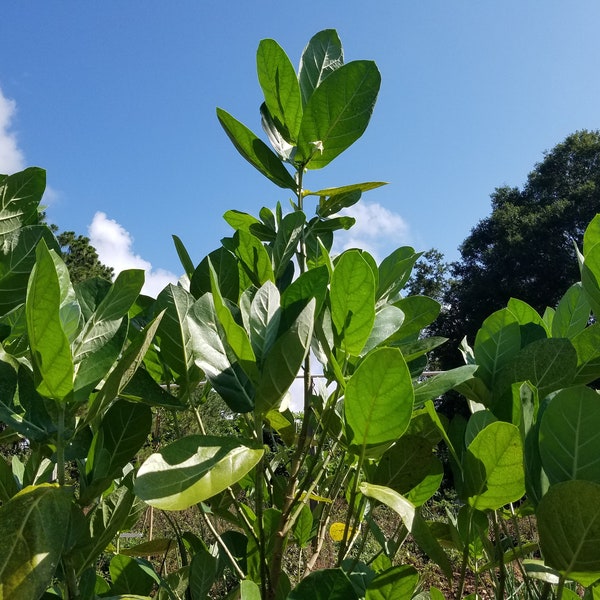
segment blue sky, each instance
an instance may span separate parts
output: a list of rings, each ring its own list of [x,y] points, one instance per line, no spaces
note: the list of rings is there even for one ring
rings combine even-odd
[[[346,60],[374,59],[382,73],[382,88],[366,135],[327,168],[309,172],[304,183],[312,189],[372,180],[388,181],[391,185],[367,193],[355,209],[358,225],[340,244],[367,247],[380,259],[396,247],[408,244],[421,251],[436,246],[450,261],[458,258],[458,247],[478,220],[490,214],[490,195],[498,185],[520,186],[544,152],[578,129],[600,129],[600,3],[596,0],[517,0],[327,1],[299,3],[195,0],[162,1],[144,0],[81,2],[31,1],[5,3],[0,30],[0,172],[11,172],[32,164],[48,169],[48,217],[60,228],[91,236],[102,251],[101,259],[117,268],[146,267],[152,293],[182,272],[170,236],[178,234],[197,263],[231,231],[221,216],[230,208],[257,214],[262,206],[286,205],[289,195],[266,180],[237,154],[215,118],[215,108],[220,105],[261,135],[258,107],[262,100],[255,70],[255,50],[261,38],[276,38],[296,65],[308,39],[320,29],[336,28],[342,40]]]

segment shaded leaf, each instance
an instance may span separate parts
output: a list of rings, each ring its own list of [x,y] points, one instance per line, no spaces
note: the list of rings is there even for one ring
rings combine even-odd
[[[541,500],[536,511],[541,550],[547,565],[559,571],[563,576],[577,581],[586,587],[600,578],[600,546],[597,541],[600,537],[600,485],[593,482],[577,480],[559,483],[551,487]]]
[[[5,598],[39,598],[50,583],[60,559],[68,530],[71,499],[71,491],[56,485],[45,484],[26,488],[0,508],[0,534],[2,541],[0,545],[0,597]]]

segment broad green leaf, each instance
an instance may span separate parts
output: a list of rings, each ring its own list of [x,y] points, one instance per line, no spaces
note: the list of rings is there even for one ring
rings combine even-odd
[[[399,330],[396,339],[400,339],[422,333],[423,329],[432,324],[439,315],[441,306],[438,302],[426,296],[413,295],[402,299],[394,303],[394,306],[402,310],[405,316],[402,326]]]
[[[410,277],[412,269],[415,263],[422,254],[416,253],[412,247],[406,246],[395,250],[380,263],[379,268],[379,281],[376,296],[377,301],[381,303],[395,300],[397,295],[405,285]]]
[[[523,563],[524,570],[527,576],[536,579],[555,585],[559,583],[560,579],[560,573],[554,569],[544,564],[545,561],[533,559],[525,559]]]
[[[260,589],[257,584],[250,580],[246,579],[240,582],[240,600],[261,600],[261,596]]]
[[[112,337],[118,331],[123,317],[125,317],[139,295],[144,282],[144,272],[140,270],[127,270],[121,272],[113,283],[88,320],[73,346],[74,361],[79,362],[91,354],[97,353]]]
[[[180,238],[176,235],[172,235],[173,242],[181,264],[184,270],[185,275],[191,280],[193,274],[195,270],[194,264],[185,246]]]
[[[403,434],[408,426],[412,413],[414,396],[410,373],[401,352],[392,348],[381,348],[372,352],[365,358],[347,383],[344,404],[344,413],[349,443],[360,448],[385,444],[396,440]]]
[[[368,263],[358,250],[351,250],[343,253],[336,264],[331,280],[330,292],[332,319],[341,341],[341,346],[347,354],[359,355],[371,333],[375,319],[375,279]]]
[[[189,580],[191,596],[193,600],[204,600],[209,597],[210,591],[218,575],[218,559],[209,552],[206,548],[202,548],[194,554],[190,566]]]
[[[21,229],[9,239],[4,241],[3,248],[4,254],[0,254],[0,314],[4,314],[24,302],[29,278],[36,259],[36,248],[43,239],[48,247],[59,253],[60,249],[52,232],[46,225],[31,225]]]
[[[154,320],[149,323],[142,331],[138,332],[106,379],[101,389],[91,403],[85,422],[89,423],[109,406],[112,402],[127,385],[142,362],[143,358],[152,342],[164,313],[160,312]]]
[[[364,182],[362,183],[352,184],[344,186],[332,188],[327,188],[316,191],[312,191],[306,190],[303,192],[303,196],[311,196],[326,197],[343,195],[358,191],[362,192],[372,190],[387,184],[387,182]]]
[[[596,214],[590,222],[586,228],[584,233],[583,244],[583,250],[584,256],[597,245],[600,244],[600,214]]]
[[[250,380],[236,360],[232,352],[225,343],[223,333],[215,309],[212,294],[204,294],[194,305],[191,314],[192,320],[190,325],[195,346],[196,363],[204,372],[208,380],[217,392],[221,396],[231,409],[237,412],[248,412],[254,408],[254,388]]]
[[[310,507],[305,504],[302,508],[299,515],[294,524],[292,531],[300,548],[304,548],[312,538],[313,516]]]
[[[298,76],[303,104],[306,105],[315,90],[327,76],[343,65],[343,50],[341,42],[336,31],[332,29],[327,29],[316,34],[312,37],[302,53]]]
[[[588,323],[591,311],[591,307],[582,287],[581,283],[576,283],[570,287],[561,299],[556,309],[552,323],[552,337],[563,337],[571,339],[583,331]]]
[[[384,305],[381,309],[376,312],[373,327],[369,336],[361,352],[361,356],[366,355],[371,350],[382,344],[393,336],[401,327],[405,317],[403,311],[392,305]]]
[[[146,405],[117,400],[106,413],[94,437],[88,453],[85,466],[86,486],[81,492],[82,501],[87,503],[107,489],[113,479],[122,475],[122,470],[128,462],[134,459],[136,454],[147,440],[152,426],[152,414],[150,408]]]
[[[491,390],[494,386],[500,369],[510,361],[521,350],[521,334],[518,320],[507,308],[495,312],[486,319],[477,333],[474,348],[475,359],[479,367],[477,374],[487,385]],[[522,381],[524,379],[514,381]]]
[[[267,108],[274,120],[278,130],[287,142],[294,142],[297,138],[302,118],[302,100],[297,76],[294,68],[285,52],[275,40],[269,39],[262,39],[258,47],[257,56],[257,69],[258,79],[264,95]]]
[[[260,381],[256,391],[256,410],[260,414],[265,414],[270,410],[277,407],[297,376],[309,350],[313,331],[315,301],[311,299],[294,321],[290,323],[277,339],[263,359]],[[282,323],[286,321],[284,313],[282,317]]]
[[[519,430],[516,426],[505,422],[498,421],[490,424],[478,433],[467,449],[463,467],[467,497],[470,505],[477,510],[496,510],[509,503],[519,500],[525,492],[522,442]]]
[[[16,366],[5,360],[0,360],[0,420],[31,441],[46,443],[56,430],[56,424],[47,411],[44,400],[36,391],[29,370],[25,376],[25,368],[21,367],[17,373]]]
[[[281,304],[283,308],[289,307],[297,302],[306,302],[311,298],[315,298],[316,304],[315,311],[315,315],[320,314],[327,295],[329,280],[329,271],[325,265],[313,268],[304,272],[289,285],[282,294],[281,300]]]
[[[298,245],[301,239],[306,218],[304,214],[300,211],[295,211],[286,215],[281,221],[274,244],[273,243],[272,257],[274,268],[274,274],[276,280],[282,277],[288,267],[289,262],[298,248]]]
[[[452,580],[452,567],[447,556],[433,535],[427,524],[413,504],[397,492],[389,488],[362,482],[359,487],[361,493],[382,503],[394,510],[400,517],[418,545],[442,570],[448,579]]]
[[[415,568],[411,565],[399,565],[391,568],[379,574],[370,582],[366,591],[366,600],[403,600],[412,598],[419,582],[419,574]]]
[[[37,167],[31,167],[19,172],[9,175],[0,175],[0,245],[4,254],[13,242],[15,237],[19,235],[21,229],[26,226],[37,224],[40,218],[38,210],[46,185],[46,171]]]
[[[45,484],[26,488],[0,508],[0,536],[2,540],[0,547],[0,597],[9,599],[28,598],[39,598],[50,584],[56,568],[60,560],[68,531],[71,500],[71,491],[56,485]]]
[[[225,336],[226,343],[234,354],[238,362],[243,369],[253,381],[258,381],[258,374],[255,355],[246,330],[236,322],[229,308],[225,302],[220,292],[216,274],[211,265],[211,286],[213,302],[216,316],[219,320],[220,327]]]
[[[144,368],[139,368],[134,372],[133,376],[119,394],[119,398],[133,402],[142,403],[152,407],[180,410],[185,407],[185,398],[181,398],[181,390],[177,398],[169,392],[165,386],[157,382],[149,372]]]
[[[275,277],[271,259],[266,249],[261,241],[255,236],[242,230],[238,230],[234,235],[233,240],[233,250],[235,254],[241,262],[244,271],[246,275],[257,288],[267,281],[275,281]]]
[[[73,536],[78,534],[74,545],[69,551],[69,559],[76,570],[77,576],[81,576],[82,572],[97,560],[118,533],[124,529],[135,500],[135,496],[128,488],[131,484],[131,475],[129,475],[119,487],[105,497],[88,512],[83,522],[75,523]]]
[[[238,268],[238,263],[234,255],[228,250],[224,248],[219,248],[211,253],[202,260],[194,272],[190,281],[190,291],[197,300],[204,294],[211,291],[210,272],[209,264],[212,264],[213,268],[217,274],[220,288],[222,295],[233,302],[237,302],[240,294],[240,280]]]
[[[472,414],[467,423],[465,434],[465,446],[469,446],[480,432],[484,429],[491,423],[497,422],[498,420],[490,410],[481,410]]]
[[[367,127],[379,90],[381,78],[375,62],[370,61],[354,61],[340,67],[333,72],[314,90],[305,107],[298,140],[298,150],[294,161],[311,169],[318,169],[324,167],[359,138]]]
[[[174,372],[179,375],[178,381],[179,385],[191,386],[199,381],[200,374],[195,364],[194,343],[190,326],[189,313],[195,301],[194,297],[179,286],[169,284],[159,294],[156,301],[156,309],[165,311],[157,332],[160,342],[160,356]]]
[[[251,228],[260,224],[260,220],[248,213],[246,213],[236,210],[228,210],[223,216],[224,220],[235,230],[243,230],[252,233]]]
[[[121,320],[104,323],[96,328],[98,348],[91,352],[87,353],[85,357],[78,357],[79,362],[76,366],[73,400],[77,404],[85,402],[101,380],[105,378],[119,358],[126,343],[129,323],[126,318]],[[88,338],[88,342],[92,342],[92,338]],[[89,343],[88,348],[93,344]]]
[[[576,479],[600,482],[600,396],[596,391],[586,387],[580,386],[563,389],[552,397],[541,418],[539,430],[539,448],[543,467],[551,484]]]
[[[593,482],[576,480],[559,483],[551,487],[539,503],[536,512],[541,550],[546,564],[560,572],[564,577],[575,580],[585,586],[591,585],[600,578],[600,546],[598,542],[600,535],[600,484]]]
[[[588,384],[600,377],[600,323],[593,323],[570,340],[577,354],[577,362],[576,373],[573,379],[573,384]]]
[[[226,133],[240,154],[267,178],[280,187],[296,191],[296,183],[279,158],[270,148],[244,125],[222,109],[217,108],[217,116]]]
[[[36,379],[37,389],[41,395],[63,401],[73,391],[74,368],[70,345],[61,323],[59,314],[60,302],[60,290],[58,277],[54,262],[46,245],[42,240],[36,251],[36,264],[31,274],[28,286],[26,306],[27,329]]]
[[[264,453],[263,446],[228,437],[192,435],[180,439],[166,446],[146,459],[140,468],[135,483],[135,492],[143,500],[152,506],[165,510],[182,510],[212,497],[243,478],[258,462]]]
[[[108,292],[98,306],[95,312],[95,320],[99,322],[119,319],[126,315],[134,303],[141,291],[144,283],[145,276],[143,270],[139,269],[127,269],[119,273],[109,289]]]
[[[439,472],[439,460],[434,456],[431,443],[423,437],[412,435],[403,435],[391,448],[386,451],[380,459],[372,479],[372,483],[390,488],[406,496],[412,489],[416,487],[430,474]]]
[[[448,391],[472,379],[474,374],[477,369],[477,365],[463,365],[463,366],[452,369],[427,378],[421,383],[415,385],[414,394],[415,392],[415,406],[421,405],[427,400],[434,400],[441,396]]]
[[[408,500],[417,507],[422,506],[436,494],[440,488],[444,475],[444,464],[435,456],[430,465],[429,473],[415,486],[406,494]]]
[[[550,333],[541,315],[531,306],[527,303],[521,300],[513,298],[510,298],[507,305],[507,309],[516,317],[521,326],[527,327],[532,325],[537,326],[542,330],[542,333],[534,334],[541,337],[549,337]],[[538,338],[534,338],[529,341],[533,341]],[[527,337],[527,334],[522,337]]]
[[[280,303],[280,295],[276,286],[268,280],[256,293],[251,303],[249,319],[250,339],[255,353],[258,359],[262,360],[273,344],[277,336],[281,316]]]
[[[357,190],[356,191],[344,193],[335,196],[327,197],[320,197],[316,211],[317,215],[324,219],[340,212],[342,209],[350,207],[356,204],[361,199],[362,193]]]
[[[334,568],[328,568],[314,571],[300,581],[300,582],[288,595],[287,600],[359,600],[351,581],[343,570]]]
[[[539,340],[529,344],[506,363],[497,378],[498,391],[502,393],[509,388],[511,384],[517,382],[528,381],[539,390],[540,399],[548,394],[571,384],[575,376],[577,365],[577,355],[570,341],[563,338],[549,338]]]
[[[145,560],[128,556],[121,554],[117,554],[110,560],[109,571],[112,582],[110,593],[114,596],[130,595],[136,593],[145,595],[149,595],[156,583],[160,583],[160,579],[152,567],[150,563]]]

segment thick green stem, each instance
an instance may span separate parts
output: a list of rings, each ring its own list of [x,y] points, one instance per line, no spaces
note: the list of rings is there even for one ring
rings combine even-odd
[[[56,454],[57,456],[57,478],[59,485],[64,486],[66,478],[65,475],[65,442],[64,438],[65,430],[65,414],[66,410],[65,405],[61,403],[59,407],[58,421]]]

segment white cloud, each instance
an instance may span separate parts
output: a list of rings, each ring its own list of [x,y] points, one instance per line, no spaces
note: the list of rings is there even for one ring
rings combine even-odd
[[[363,202],[341,211],[339,215],[355,217],[356,221],[355,225],[349,230],[336,232],[336,240],[334,244],[334,254],[352,248],[359,248],[371,253],[378,262],[397,248],[404,245],[410,244],[411,233],[408,224],[400,215],[389,210],[377,203],[371,203]]]
[[[16,102],[4,96],[0,88],[0,173],[5,174],[11,174],[19,171],[24,168],[24,156],[17,143],[16,134],[10,130],[12,120],[16,112]]]
[[[113,219],[109,219],[105,213],[97,211],[88,230],[91,243],[96,249],[101,262],[113,268],[116,274],[126,269],[141,269],[145,271],[145,281],[143,293],[154,297],[169,283],[176,283],[178,278],[175,274],[163,269],[153,269],[152,264],[133,252],[133,238],[127,230]]]

